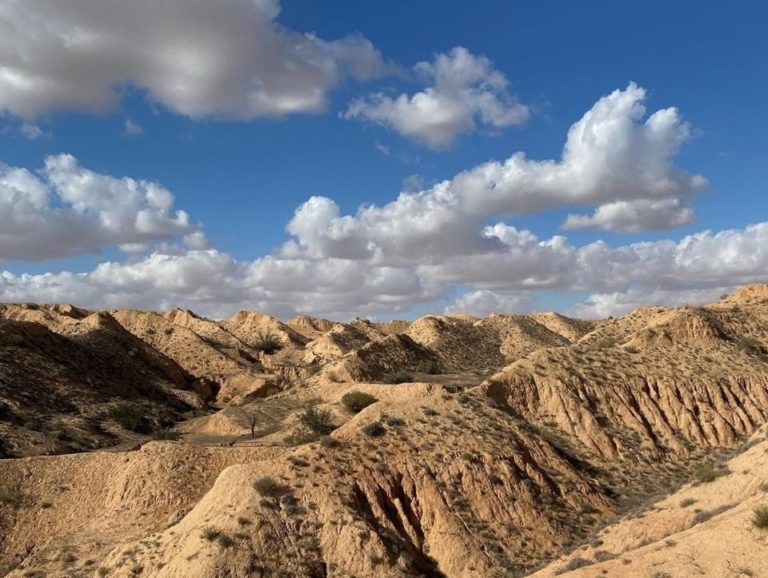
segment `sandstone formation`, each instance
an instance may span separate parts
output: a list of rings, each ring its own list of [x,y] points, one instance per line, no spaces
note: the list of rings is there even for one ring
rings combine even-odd
[[[697,576],[759,576],[767,572],[768,531],[754,520],[762,505],[768,509],[768,285],[747,286],[707,307],[643,308],[621,318],[590,322],[545,312],[529,315],[429,315],[411,322],[331,321],[303,316],[284,323],[260,312],[241,312],[226,321],[204,319],[191,312],[89,311],[70,306],[0,305],[0,449],[13,459],[0,460],[0,572],[13,576],[387,577],[632,576],[659,578]],[[143,408],[141,427],[130,432],[112,417],[109,409],[127,401]],[[110,450],[86,451],[129,441]]]

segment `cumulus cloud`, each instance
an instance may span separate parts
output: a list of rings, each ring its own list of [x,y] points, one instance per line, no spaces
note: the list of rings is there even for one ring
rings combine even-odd
[[[483,224],[489,217],[530,213],[558,207],[598,205],[592,216],[572,215],[563,223],[566,229],[591,228],[621,232],[636,232],[670,228],[692,222],[694,217],[689,201],[707,182],[704,177],[676,168],[673,163],[681,145],[689,137],[690,129],[673,107],[656,111],[644,120],[646,91],[632,83],[624,90],[617,90],[599,100],[569,131],[561,159],[537,161],[527,159],[524,153],[516,153],[503,162],[488,162],[463,172],[430,188],[416,192],[404,191],[393,201],[382,206],[364,206],[354,215],[342,215],[334,200],[315,196],[298,208],[287,230],[296,238],[289,246],[290,252],[302,251],[311,258],[376,258],[379,263],[396,264],[441,260],[451,256],[474,255],[495,249],[502,250],[498,237],[483,230]]]
[[[718,287],[695,290],[659,290],[651,291],[635,289],[622,293],[617,292],[593,294],[570,309],[569,313],[574,316],[589,319],[602,319],[612,316],[616,317],[627,314],[637,308],[651,305],[670,306],[699,305],[713,302],[721,295],[733,292],[737,286],[727,284]]]
[[[126,306],[160,308],[183,306],[211,315],[225,316],[240,308],[255,308],[286,316],[302,313],[340,318],[408,311],[417,303],[435,303],[460,286],[470,289],[446,308],[446,312],[466,312],[478,315],[502,311],[527,311],[533,307],[532,290],[549,289],[589,292],[593,295],[573,308],[572,314],[591,317],[622,314],[639,305],[699,303],[709,301],[738,285],[768,280],[768,222],[716,233],[706,231],[675,241],[665,240],[631,244],[612,248],[601,242],[574,247],[561,237],[541,241],[529,232],[506,229],[494,231],[511,248],[508,252],[489,252],[473,267],[474,259],[460,264],[449,260],[437,267],[381,266],[371,260],[290,258],[270,254],[252,261],[240,261],[215,250],[188,250],[174,254],[157,252],[136,260],[103,263],[87,273],[25,274],[0,273],[0,301],[71,301],[95,307]]]
[[[436,294],[428,280],[420,279],[414,270],[376,267],[360,267],[358,263],[346,260],[285,260],[270,255],[251,262],[239,262],[230,256],[213,249],[187,251],[180,254],[154,253],[135,261],[102,263],[90,272],[79,273],[15,274],[0,270],[0,301],[73,302],[92,307],[137,307],[163,309],[173,307],[187,307],[208,315],[224,317],[239,309],[262,309],[278,315],[289,316],[300,313],[346,318],[356,314],[372,315],[383,312],[405,311],[417,303],[434,299]]]
[[[184,211],[174,210],[174,196],[167,190],[155,182],[99,174],[81,167],[73,156],[64,154],[48,157],[39,175],[22,168],[0,166],[0,213],[3,221],[0,230],[0,259],[13,260],[36,260],[51,259],[99,249],[111,245],[119,245],[133,253],[145,244],[155,241],[167,240],[184,235],[193,235],[197,229]]]
[[[546,238],[499,220],[507,215],[575,205],[595,206],[594,214],[568,217],[566,228],[595,227],[611,230],[637,231],[691,221],[690,199],[705,183],[705,179],[673,166],[674,156],[690,132],[674,109],[659,110],[644,120],[644,90],[631,85],[602,98],[570,130],[561,160],[531,161],[519,153],[502,163],[486,163],[419,192],[405,191],[388,204],[363,206],[353,215],[344,215],[335,201],[325,197],[312,197],[298,208],[286,228],[292,238],[273,254],[242,261],[215,250],[184,212],[175,210],[173,194],[156,183],[93,173],[66,154],[48,158],[38,174],[19,168],[0,168],[0,212],[4,218],[0,236],[0,258],[41,259],[117,244],[129,254],[125,261],[104,263],[89,272],[39,275],[0,273],[0,300],[71,301],[92,306],[189,307],[211,315],[224,315],[240,308],[255,308],[286,316],[299,313],[344,317],[408,311],[417,303],[442,304],[461,287],[466,292],[446,309],[480,314],[500,310],[526,310],[534,290],[580,291],[592,295],[573,310],[587,316],[621,313],[639,304],[702,302],[738,284],[768,280],[768,222],[720,232],[704,231],[676,240],[659,240],[611,246],[601,240],[577,246],[561,234]]]
[[[8,0],[0,4],[0,110],[28,120],[61,109],[101,111],[116,107],[126,86],[145,91],[150,98],[177,113],[193,117],[221,117],[239,119],[323,111],[328,92],[346,77],[368,78],[385,70],[380,54],[369,41],[359,35],[328,41],[311,34],[293,31],[275,22],[280,10],[279,0],[230,0],[220,4],[205,0],[99,0],[40,1]]]
[[[533,298],[529,292],[507,293],[498,293],[487,290],[476,290],[465,293],[444,309],[444,313],[464,313],[480,317],[484,317],[494,313],[523,313],[533,309]]]
[[[569,215],[563,224],[563,229],[567,230],[584,229],[596,229],[624,233],[637,233],[642,231],[671,229],[694,222],[694,211],[688,203],[678,198],[659,199],[641,199],[630,201],[618,201],[601,205],[590,215],[573,214]]]
[[[568,205],[588,205],[647,199],[687,198],[695,194],[708,183],[705,178],[674,167],[673,161],[681,145],[690,137],[690,129],[674,107],[658,110],[644,120],[646,90],[631,82],[625,90],[617,90],[599,99],[591,109],[570,128],[560,160],[531,161],[522,153],[516,153],[503,162],[489,162],[459,174],[450,181],[439,185],[454,193],[468,212],[486,214],[525,214]]]
[[[509,95],[507,78],[485,57],[473,55],[464,47],[455,47],[448,53],[436,55],[433,62],[420,62],[414,68],[416,75],[430,85],[424,90],[411,95],[401,94],[395,98],[379,93],[352,102],[344,114],[344,118],[365,120],[386,126],[406,137],[411,138],[433,148],[444,148],[450,146],[459,135],[474,131],[478,124],[488,127],[501,128],[524,123],[529,118],[529,108]]]
[[[688,290],[739,285],[768,279],[768,223],[762,222],[739,229],[716,232],[706,231],[686,236],[679,241],[664,240],[634,243],[613,248],[600,241],[576,247],[559,235],[542,241],[529,231],[520,231],[505,225],[497,225],[492,232],[508,246],[506,251],[487,253],[480,256],[451,258],[439,264],[419,268],[420,274],[437,282],[470,284],[479,288],[508,290],[549,289],[586,291],[600,293],[626,293],[639,287],[647,291],[666,290]]]

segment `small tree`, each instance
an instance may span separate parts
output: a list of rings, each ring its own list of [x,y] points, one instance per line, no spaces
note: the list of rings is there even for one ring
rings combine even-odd
[[[328,410],[322,410],[312,406],[307,406],[302,414],[299,418],[300,423],[310,430],[318,434],[323,435],[327,434],[333,431],[335,427],[332,422],[332,413]]]
[[[255,411],[247,409],[243,407],[236,408],[238,414],[246,423],[250,431],[251,437],[255,439],[256,437],[256,430],[260,420],[260,417]]]

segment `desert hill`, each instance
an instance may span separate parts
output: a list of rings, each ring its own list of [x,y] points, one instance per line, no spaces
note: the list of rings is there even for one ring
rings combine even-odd
[[[76,451],[114,444],[132,438],[110,421],[109,412],[124,403],[131,403],[138,409],[133,430],[145,430],[170,425],[181,418],[182,414],[202,405],[202,400],[192,390],[193,379],[181,367],[126,331],[107,314],[95,313],[70,320],[55,333],[39,322],[0,319],[0,455],[6,456]]]
[[[8,454],[33,456],[0,461],[0,571],[12,576],[63,576],[502,577],[536,575],[673,577],[764,575],[768,533],[755,519],[768,485],[768,286],[754,284],[705,307],[643,308],[623,317],[596,322],[571,319],[558,314],[494,315],[483,319],[460,315],[429,315],[411,322],[336,322],[304,316],[285,322],[258,312],[241,312],[222,322],[179,310],[159,313],[120,310],[98,313],[67,306],[0,305],[0,396],[11,414],[0,414],[0,432]],[[49,447],[50,431],[18,430],[20,422],[36,419],[47,422],[100,423],[113,437],[97,443]],[[162,424],[147,419],[147,431],[130,432],[98,414],[123,399],[168,417]],[[151,429],[174,423],[173,441],[151,441]],[[130,438],[131,448],[82,452]],[[42,457],[65,450],[83,453]]]

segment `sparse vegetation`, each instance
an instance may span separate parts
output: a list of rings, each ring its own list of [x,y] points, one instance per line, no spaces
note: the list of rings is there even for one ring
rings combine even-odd
[[[260,417],[258,413],[249,408],[243,407],[236,408],[236,412],[246,423],[250,431],[251,437],[255,439],[257,437],[256,435],[257,427],[260,421]]]
[[[158,441],[176,441],[181,439],[181,433],[175,430],[168,428],[160,428],[162,429],[155,430],[152,434],[152,439]]]
[[[376,402],[377,398],[369,394],[359,391],[352,391],[347,393],[341,398],[341,402],[347,410],[353,413],[357,413]]]
[[[694,471],[695,480],[699,483],[709,483],[728,472],[723,466],[718,466],[712,463],[706,463],[697,467]]]
[[[311,431],[320,435],[324,435],[332,432],[335,428],[332,421],[332,413],[328,410],[323,410],[310,405],[305,408],[303,413],[298,417],[301,424]]]
[[[202,529],[201,534],[202,538],[208,541],[213,541],[217,539],[222,533],[219,529],[209,526]]]
[[[412,382],[414,378],[412,374],[404,370],[400,370],[386,375],[382,378],[382,382],[388,384],[399,384]]]
[[[590,561],[580,557],[573,558],[561,568],[555,571],[555,575],[560,575],[588,566],[592,564]]]
[[[402,419],[397,417],[391,416],[387,416],[384,421],[387,425],[391,427],[401,427],[405,425],[405,421]]]
[[[143,412],[142,408],[137,404],[129,402],[119,402],[109,410],[109,417],[125,429],[132,431],[137,431],[142,424]]]
[[[8,487],[0,487],[0,504],[15,504],[19,502],[21,497],[20,493]]]
[[[417,372],[426,374],[431,375],[439,375],[445,372],[440,362],[434,359],[430,359],[424,361],[417,366]]]
[[[768,505],[762,504],[754,508],[753,513],[751,520],[753,525],[757,528],[765,530],[768,529]]]
[[[326,447],[336,447],[340,445],[338,440],[335,438],[327,435],[320,437],[319,441],[322,446]]]
[[[271,330],[268,330],[263,332],[259,332],[256,339],[253,344],[254,349],[268,355],[272,355],[282,349],[283,345],[277,337]]]
[[[697,525],[706,521],[707,521],[713,517],[723,513],[731,509],[738,504],[733,503],[725,504],[711,510],[703,510],[696,513],[692,519],[692,525]]]
[[[221,548],[228,548],[234,545],[234,540],[221,530],[217,528],[208,526],[202,529],[201,537],[207,541],[212,542],[216,542]]]
[[[371,422],[361,427],[361,431],[366,435],[370,437],[379,437],[385,435],[386,431],[385,427],[379,422],[375,421],[376,422]]]
[[[285,494],[288,492],[288,488],[273,478],[271,477],[263,477],[253,481],[253,487],[259,495],[269,498],[276,498]]]
[[[286,443],[291,446],[298,446],[318,441],[323,436],[303,426],[295,429],[290,435],[285,438]]]
[[[751,336],[741,336],[738,341],[742,348],[743,348],[748,352],[754,355],[763,356],[765,352],[762,345],[760,341],[755,338]]]

